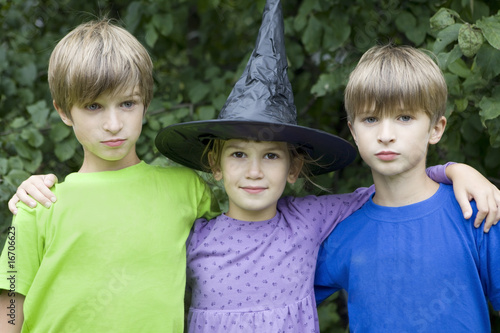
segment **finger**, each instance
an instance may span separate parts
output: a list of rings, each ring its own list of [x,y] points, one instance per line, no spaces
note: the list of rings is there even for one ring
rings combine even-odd
[[[460,194],[456,194],[456,199],[460,206],[463,214],[464,218],[467,219],[471,218],[472,214],[472,208],[469,200],[466,194],[464,194],[458,193]]]
[[[484,232],[489,232],[489,231],[492,226],[497,224],[499,219],[500,219],[500,210],[496,201],[493,197],[489,204],[489,208],[487,217],[486,218],[484,228]]]
[[[27,180],[22,183],[19,187],[16,193],[21,201],[27,205],[32,208],[36,207],[38,202],[46,207],[50,207],[52,203],[50,196],[54,196],[53,195],[50,190],[44,185],[42,180],[34,185],[32,179],[31,181]],[[51,193],[49,195],[47,191]]]
[[[16,205],[18,201],[19,203],[19,198],[15,193],[14,196],[8,201],[8,205],[9,209],[13,215],[16,215],[17,213],[17,209]]]
[[[484,226],[483,228],[484,232],[489,232],[491,227],[495,222],[497,214],[497,206],[493,196],[489,196],[487,203],[483,205],[477,204],[477,214],[476,219],[474,222],[475,226],[479,225],[484,221]]]
[[[35,191],[32,193],[30,193],[34,199],[45,205],[46,207],[50,207],[52,203],[56,202],[56,197],[52,191],[50,189],[56,182],[57,184],[57,177],[53,177],[48,179],[44,179],[44,185],[42,186],[38,186],[35,188],[39,191]]]
[[[57,176],[53,174],[49,174],[44,176],[44,184],[49,188],[50,188],[55,184],[58,182]]]
[[[36,207],[37,203],[29,194],[27,194],[25,190],[20,188],[18,188],[16,192],[16,194],[21,202],[32,208]]]

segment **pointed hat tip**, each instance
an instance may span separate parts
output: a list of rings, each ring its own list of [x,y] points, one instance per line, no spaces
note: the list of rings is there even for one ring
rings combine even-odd
[[[284,39],[284,25],[281,4],[279,0],[268,0],[264,9],[262,22],[253,52],[242,75],[234,87],[219,115],[218,119],[228,119],[270,122],[272,123],[297,124],[295,107],[292,87],[287,74],[288,67]]]

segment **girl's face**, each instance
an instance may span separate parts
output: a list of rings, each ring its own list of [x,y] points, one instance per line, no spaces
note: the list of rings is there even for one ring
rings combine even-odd
[[[216,180],[223,180],[225,189],[229,199],[229,209],[226,215],[235,219],[247,221],[262,221],[272,219],[276,214],[277,202],[283,192],[287,182],[294,183],[297,179],[302,165],[297,160],[292,162],[286,142],[259,142],[234,139],[225,142],[221,153],[220,168],[213,171]]]

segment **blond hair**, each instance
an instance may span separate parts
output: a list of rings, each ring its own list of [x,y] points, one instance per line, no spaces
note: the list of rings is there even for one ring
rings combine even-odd
[[[104,93],[113,95],[131,89],[137,89],[146,110],[152,100],[153,90],[152,61],[147,51],[141,43],[126,30],[113,24],[108,19],[81,24],[69,33],[57,44],[50,57],[48,72],[48,80],[52,98],[71,120],[70,110],[75,105],[82,106],[92,102]]]
[[[424,52],[409,46],[401,46],[388,45],[372,47],[362,56],[358,64],[351,74],[345,92],[345,106],[349,122],[353,122],[356,116],[368,112],[374,112],[376,116],[392,115],[403,111],[410,114],[422,111],[426,113],[434,124],[445,114],[447,97],[447,87],[442,72],[434,61]]]

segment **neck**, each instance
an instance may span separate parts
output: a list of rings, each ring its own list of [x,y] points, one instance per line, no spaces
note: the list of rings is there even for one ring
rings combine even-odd
[[[98,160],[93,159],[92,162],[84,158],[84,162],[83,162],[81,167],[78,172],[81,173],[102,172],[105,171],[115,171],[120,170],[137,164],[141,161],[136,154],[132,156],[128,156],[127,158],[116,161]]]
[[[372,172],[373,177],[376,190],[376,192],[373,198],[373,202],[381,206],[394,207],[399,207],[421,202],[431,197],[439,189],[439,184],[435,182],[426,175],[425,168],[422,168],[418,170],[411,170],[400,175],[392,176],[386,176]]]

